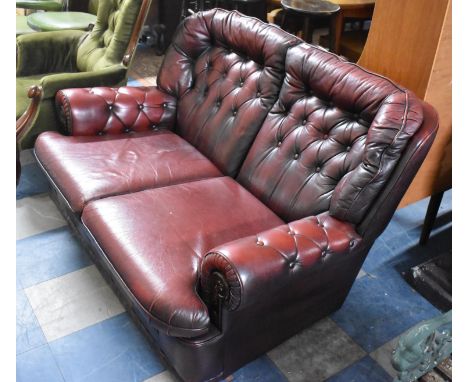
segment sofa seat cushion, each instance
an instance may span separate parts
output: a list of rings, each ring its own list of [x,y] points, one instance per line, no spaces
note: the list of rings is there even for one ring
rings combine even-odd
[[[92,201],[84,209],[81,219],[105,254],[110,264],[155,325],[169,335],[191,337],[205,333],[209,327],[209,316],[207,308],[196,292],[200,264],[203,254],[217,246],[285,223],[256,198],[231,178],[223,177],[202,180]]]
[[[89,201],[109,196],[139,191],[144,189],[164,186],[222,175],[215,166],[192,146],[174,133],[165,130],[150,132],[101,136],[81,137],[64,136],[56,132],[45,132],[38,137],[35,147],[35,152],[38,160],[68,202],[73,211],[79,213]]]

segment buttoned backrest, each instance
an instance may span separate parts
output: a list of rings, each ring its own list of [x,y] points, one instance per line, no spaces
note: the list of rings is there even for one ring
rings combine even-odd
[[[121,63],[129,43],[142,4],[142,0],[100,0],[97,12],[97,18],[96,23],[91,31],[80,45],[77,52],[77,69],[82,72],[97,70]]]
[[[359,222],[389,178],[410,138],[422,124],[422,105],[413,94],[382,77],[368,72],[356,65],[344,61],[337,56],[307,44],[301,44],[289,50],[286,60],[286,76],[277,101],[269,113],[255,140],[241,169],[238,179],[242,184],[287,222],[326,211],[333,216],[354,223]]]
[[[256,134],[268,112],[276,101],[284,76],[284,66],[287,49],[299,42],[296,38],[276,27],[263,23],[256,19],[220,9],[216,9],[194,15],[184,20],[169,47],[157,78],[157,85],[164,91],[178,98],[176,131],[205,155],[213,161],[224,174],[232,176],[236,175]]]

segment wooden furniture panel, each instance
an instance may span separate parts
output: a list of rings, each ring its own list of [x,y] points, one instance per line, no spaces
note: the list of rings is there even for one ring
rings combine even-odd
[[[451,128],[452,124],[451,109],[451,0],[376,0],[372,24],[369,32],[369,36],[358,64],[375,72],[383,74],[415,92],[421,98],[433,105],[439,113],[440,125],[436,139],[425,161],[399,206],[401,207],[451,187]]]

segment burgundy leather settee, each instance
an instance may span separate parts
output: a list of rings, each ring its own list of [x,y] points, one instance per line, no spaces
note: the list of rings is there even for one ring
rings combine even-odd
[[[307,44],[276,27],[242,15],[217,9],[195,15],[184,20],[165,56],[155,87],[68,89],[58,92],[57,102],[68,135],[48,131],[39,136],[35,146],[36,157],[52,183],[56,201],[104,272],[108,275],[174,370],[185,381],[219,380],[342,305],[373,242],[384,229],[430,147],[437,130],[437,116],[434,109],[388,79],[369,72],[319,48]]]

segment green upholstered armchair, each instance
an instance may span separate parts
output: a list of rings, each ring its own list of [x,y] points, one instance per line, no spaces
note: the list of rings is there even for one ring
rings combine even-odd
[[[118,86],[126,83],[128,65],[130,65],[151,0],[102,0],[99,6],[96,23],[90,32],[70,30],[51,32],[41,32],[17,36],[16,100],[17,140],[22,149],[32,147],[38,134],[47,130],[57,130],[59,126],[58,116],[55,109],[54,98],[59,89],[101,86]]]

